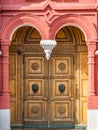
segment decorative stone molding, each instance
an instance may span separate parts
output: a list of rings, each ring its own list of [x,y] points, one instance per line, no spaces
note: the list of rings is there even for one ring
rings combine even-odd
[[[43,48],[46,55],[46,59],[49,60],[52,50],[57,44],[55,40],[41,40],[40,43],[41,47]]]
[[[9,19],[6,23],[1,30],[1,31],[0,33],[3,40],[6,40],[10,42],[12,39],[12,37],[16,29],[17,29],[24,26],[29,26],[34,27],[37,31],[38,29],[38,31],[43,39],[47,39],[48,37],[48,32],[47,30],[49,29],[47,25],[47,23],[45,23],[45,21],[40,18],[39,17],[34,15],[31,13],[22,13],[18,14]],[[2,42],[1,43],[2,45]]]
[[[94,0],[89,0],[87,5],[87,1],[81,0],[80,1],[80,2],[77,0],[34,0],[36,1],[32,0],[34,1],[30,0],[24,0],[27,2],[22,1],[24,2],[20,2],[21,4],[18,3],[18,5],[16,0],[15,2],[14,0],[13,5],[11,3],[7,2],[11,0],[7,0],[3,2],[2,6],[2,10],[18,10],[16,9],[25,10],[36,10],[37,7],[38,10],[42,10],[47,8],[47,6],[49,6],[53,8],[55,11],[55,9],[58,10],[63,10],[61,9],[66,10],[73,9],[77,10],[81,9],[79,10],[88,9],[97,9],[96,4],[98,3]],[[24,4],[24,8],[22,8],[22,4]],[[58,5],[61,4],[61,6]],[[33,2],[34,4],[31,3]],[[72,5],[71,3],[72,1]]]
[[[73,26],[77,27],[83,32],[85,36],[85,40],[88,41],[90,40],[91,42],[91,39],[96,39],[97,37],[97,33],[93,24],[89,22],[89,20],[83,16],[76,14],[64,14],[66,15],[62,15],[62,16],[57,18],[52,22],[50,30],[49,29],[50,33],[49,38],[52,39],[54,39],[56,35],[57,29],[58,31],[61,27],[68,26]],[[93,32],[88,31],[90,30]]]

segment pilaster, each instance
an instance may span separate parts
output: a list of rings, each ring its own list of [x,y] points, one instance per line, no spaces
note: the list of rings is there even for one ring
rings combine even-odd
[[[95,58],[95,79],[96,77],[95,86],[96,86],[95,89],[95,93],[98,97],[98,43],[97,41],[96,48],[97,48],[95,54],[96,55]]]
[[[91,41],[87,43],[88,47],[88,73],[89,71],[88,76],[88,119],[87,123],[88,121],[87,125],[87,127],[88,125],[87,130],[97,130],[98,128],[97,121],[98,123],[98,96],[96,94],[96,86],[97,88],[96,83],[96,71],[97,73],[96,68],[96,60],[95,56],[96,58],[95,54],[97,47],[97,42],[95,41]]]
[[[94,96],[95,94],[95,54],[96,46],[96,42],[90,41],[91,42],[87,43],[88,47],[88,95],[90,96]]]
[[[9,56],[9,44],[5,43],[3,43],[1,47],[2,49],[3,54],[2,55],[2,96],[0,96],[0,100],[1,100],[0,104],[0,108],[7,109],[11,108],[10,107],[10,102],[9,87],[9,60],[8,62]]]
[[[0,56],[0,96],[2,93],[2,56]]]
[[[2,94],[0,96],[0,126],[1,130],[10,130],[10,102],[9,87],[9,46],[8,42],[4,41],[3,40],[1,44],[2,54],[2,62],[1,60],[2,64]]]

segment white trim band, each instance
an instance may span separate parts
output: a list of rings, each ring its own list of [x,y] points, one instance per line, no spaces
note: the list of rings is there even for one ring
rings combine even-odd
[[[0,109],[0,126],[1,130],[11,130],[10,127],[10,109]]]
[[[87,130],[98,130],[98,110],[88,110],[88,125]]]

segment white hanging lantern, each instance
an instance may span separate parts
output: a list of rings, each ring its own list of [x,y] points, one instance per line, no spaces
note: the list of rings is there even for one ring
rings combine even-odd
[[[46,55],[46,58],[48,61],[52,52],[52,50],[57,44],[55,40],[41,40],[40,43],[41,47],[43,48]]]

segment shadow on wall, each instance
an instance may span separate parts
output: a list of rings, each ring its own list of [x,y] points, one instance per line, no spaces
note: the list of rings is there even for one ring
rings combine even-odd
[[[52,0],[50,1],[61,2],[79,2],[79,0]]]
[[[51,0],[51,1],[63,3],[61,2],[79,2],[79,0]],[[47,0],[33,0],[33,3],[36,3],[45,1]],[[32,0],[24,0],[27,2],[32,2]]]
[[[45,0],[32,0],[34,1],[30,0],[24,0],[27,2],[39,3],[40,2],[47,1]]]

